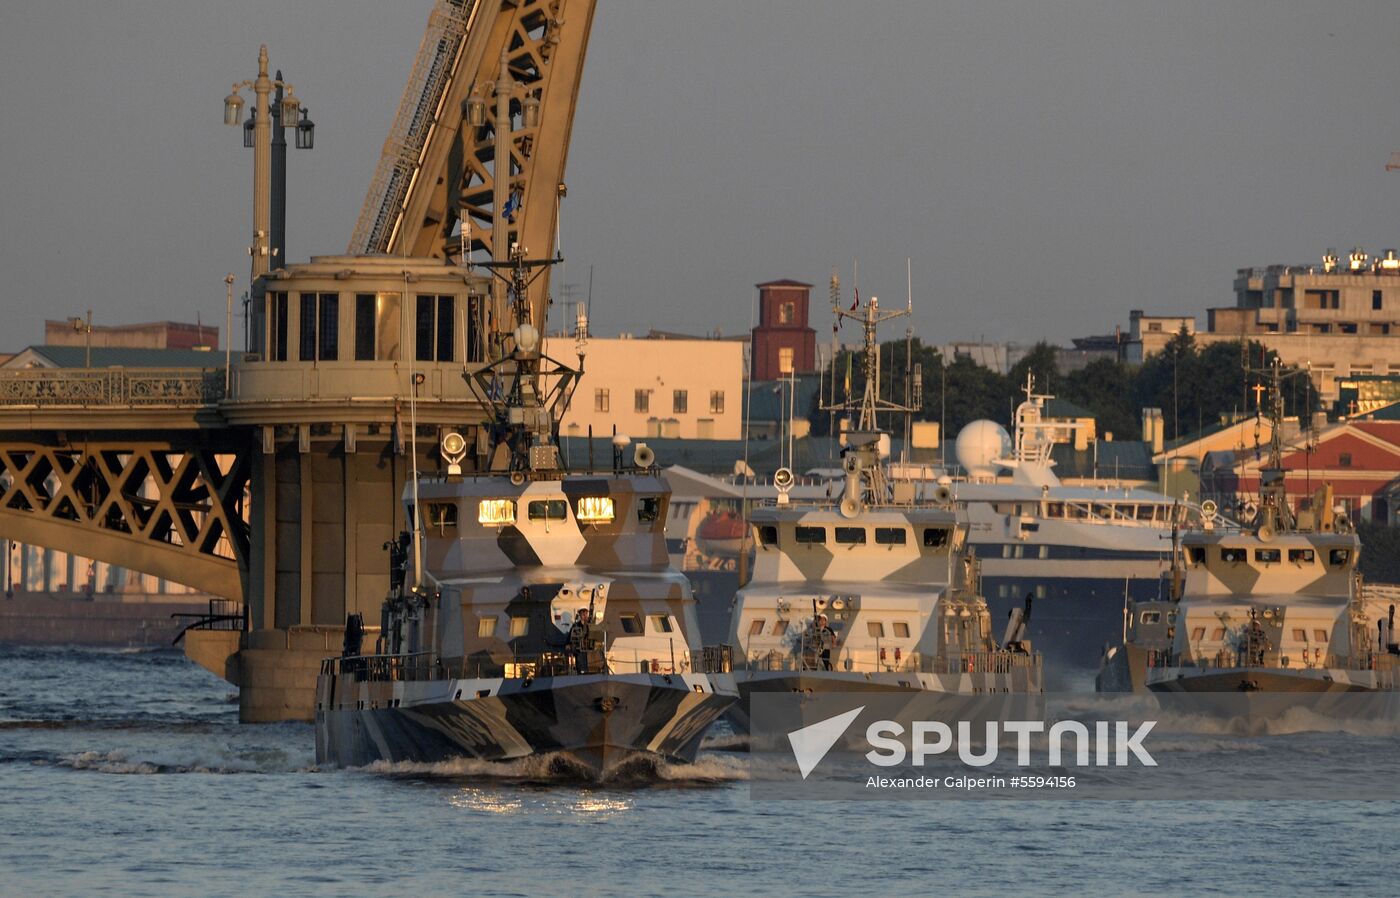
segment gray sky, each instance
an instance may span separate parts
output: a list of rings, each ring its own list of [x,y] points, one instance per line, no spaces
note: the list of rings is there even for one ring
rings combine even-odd
[[[1400,141],[1400,26],[1393,0],[1230,2],[1226,0],[862,0],[600,0],[574,133],[563,222],[568,281],[584,285],[594,265],[594,331],[748,329],[754,282],[788,276],[817,283],[820,308],[831,268],[838,265],[849,288],[852,257],[859,257],[862,291],[902,301],[906,257],[913,257],[917,329],[927,339],[1059,340],[1112,330],[1132,308],[1202,314],[1206,306],[1230,304],[1233,270],[1244,265],[1316,261],[1328,246],[1400,247],[1400,176],[1382,168]],[[252,153],[219,117],[230,83],[252,76],[262,40],[317,122],[317,149],[290,155],[289,257],[343,252],[433,3],[429,0],[8,0],[0,5],[0,244],[7,350],[40,340],[43,320],[95,310],[99,323],[169,318],[222,323],[225,273],[247,285]]]

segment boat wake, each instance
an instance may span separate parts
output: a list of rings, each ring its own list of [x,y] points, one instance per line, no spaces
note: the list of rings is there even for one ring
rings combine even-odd
[[[471,758],[458,758],[436,762],[378,762],[356,769],[361,772],[395,778],[441,780],[456,782],[491,782],[515,785],[584,785],[632,788],[663,786],[678,787],[719,785],[749,779],[744,758],[704,753],[693,763],[675,763],[652,755],[638,754],[614,770],[600,782],[590,770],[564,754],[556,753],[505,761],[490,761]]]

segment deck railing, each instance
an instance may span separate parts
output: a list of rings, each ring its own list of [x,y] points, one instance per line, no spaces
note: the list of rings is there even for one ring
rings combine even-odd
[[[563,651],[536,653],[516,653],[504,658],[470,658],[443,660],[430,653],[325,658],[320,668],[323,675],[352,677],[358,681],[431,681],[478,678],[531,679],[605,673],[614,674],[648,673],[665,675],[689,673],[719,674],[732,671],[731,649],[728,645],[703,646],[687,655],[683,652],[673,658],[656,652],[604,652],[600,650],[585,652]]]
[[[852,652],[844,651],[833,657],[829,669],[820,658],[808,653],[772,650],[750,652],[746,660],[747,669],[753,671],[819,671],[828,669],[837,672],[876,673],[1008,673],[1020,670],[1040,671],[1042,655],[999,650],[968,652],[955,652],[930,657],[917,652],[898,657],[888,650],[883,660],[868,651]]]

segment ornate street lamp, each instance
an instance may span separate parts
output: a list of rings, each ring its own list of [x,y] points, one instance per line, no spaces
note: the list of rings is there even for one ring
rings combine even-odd
[[[274,127],[279,151],[284,150],[283,127],[295,129],[295,146],[301,150],[313,147],[313,125],[295,94],[293,86],[279,77],[269,77],[267,46],[262,44],[259,51],[258,74],[256,79],[236,83],[224,101],[224,123],[232,127],[243,126],[245,146],[254,148],[254,237],[249,249],[252,260],[252,281],[265,274],[271,269],[272,256],[282,251],[282,246],[273,247],[272,198]],[[252,90],[254,101],[246,122],[241,118],[245,102],[240,94],[243,89]],[[279,206],[279,220],[284,212],[285,166],[278,164],[279,189],[283,192]],[[282,221],[278,221],[277,243],[281,243]],[[276,100],[271,99],[276,90]]]

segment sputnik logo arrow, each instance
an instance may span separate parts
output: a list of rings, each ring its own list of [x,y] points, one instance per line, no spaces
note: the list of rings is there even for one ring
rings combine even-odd
[[[789,733],[788,737],[802,777],[805,780],[841,737],[863,710],[865,705],[855,709],[810,725]]]

